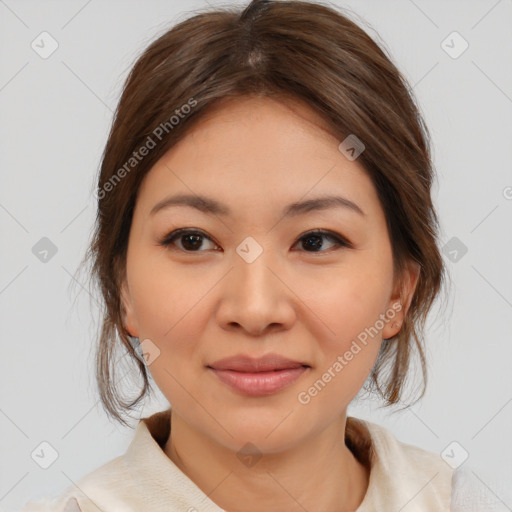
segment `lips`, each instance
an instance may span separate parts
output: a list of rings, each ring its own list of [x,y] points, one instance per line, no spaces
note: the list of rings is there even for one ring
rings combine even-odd
[[[253,358],[243,354],[242,354],[218,360],[206,366],[218,370],[229,370],[244,373],[253,373],[278,371],[301,368],[310,366],[308,364],[300,361],[289,359],[277,354],[268,354],[260,358]]]
[[[208,370],[218,379],[234,391],[245,396],[256,397],[262,397],[279,392],[289,387],[311,368],[308,364],[301,361],[286,358],[277,354],[268,354],[260,358],[252,358],[244,354],[239,355],[219,360],[207,366]]]

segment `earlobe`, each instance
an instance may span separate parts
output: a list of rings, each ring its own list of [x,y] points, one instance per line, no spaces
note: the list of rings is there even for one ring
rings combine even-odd
[[[386,311],[387,321],[382,331],[382,338],[386,340],[394,337],[400,332],[405,314],[403,313],[404,309],[402,303],[399,301],[395,301],[392,306]]]
[[[382,333],[383,339],[389,339],[397,335],[400,331],[404,322],[415,292],[418,283],[421,268],[419,264],[415,262],[410,262],[407,270],[402,278],[397,284],[388,305],[388,309],[386,313],[388,319]]]

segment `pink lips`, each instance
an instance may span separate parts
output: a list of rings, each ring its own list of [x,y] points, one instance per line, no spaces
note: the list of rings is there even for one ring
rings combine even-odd
[[[310,368],[308,364],[285,358],[276,354],[268,354],[261,358],[255,359],[244,355],[240,355],[216,361],[207,367],[223,382],[235,390],[245,395],[254,396],[268,395],[276,392],[288,386]]]

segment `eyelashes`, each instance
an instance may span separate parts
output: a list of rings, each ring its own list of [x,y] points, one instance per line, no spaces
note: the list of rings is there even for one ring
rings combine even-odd
[[[194,246],[198,246],[198,241],[202,238],[206,239],[210,241],[216,245],[211,238],[201,231],[199,230],[194,230],[186,228],[182,228],[174,231],[165,236],[164,239],[159,242],[159,245],[175,249],[173,246],[174,242],[179,238],[183,238],[188,237],[187,244]],[[205,252],[203,251],[189,250],[176,248],[177,250],[181,250],[185,252]]]
[[[317,229],[303,234],[295,241],[293,247],[303,241],[303,246],[314,250],[310,250],[302,249],[306,252],[313,253],[330,253],[341,248],[353,248],[351,242],[341,235],[332,231]],[[186,253],[200,253],[206,251],[197,249],[201,248],[204,239],[210,242],[216,247],[219,247],[212,239],[201,230],[186,228],[181,228],[171,232],[158,242],[158,246],[163,246],[172,250],[177,250]],[[328,239],[335,245],[327,250],[323,250],[323,246],[322,239]],[[175,241],[181,241],[182,248],[176,246]],[[304,243],[312,241],[314,243]],[[219,249],[212,249],[217,251]]]

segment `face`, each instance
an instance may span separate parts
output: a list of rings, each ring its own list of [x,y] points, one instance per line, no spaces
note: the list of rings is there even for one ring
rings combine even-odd
[[[326,131],[321,119],[303,103],[262,98],[245,98],[226,102],[208,114],[148,172],[139,190],[130,233],[122,295],[127,330],[146,344],[149,353],[148,368],[159,388],[186,424],[221,444],[236,451],[249,440],[263,452],[274,452],[300,443],[346,415],[347,406],[361,388],[376,361],[382,339],[397,334],[412,295],[400,295],[393,274],[392,252],[383,211],[371,180],[357,160],[351,161],[337,148],[341,141]],[[220,359],[241,354],[256,358],[272,352],[309,366],[288,385],[269,394],[248,395],[227,385],[208,366]],[[169,204],[152,213],[153,207],[170,197],[182,194],[207,197],[220,205],[217,211],[202,211],[189,205]],[[311,204],[286,210],[289,205],[328,196],[345,198],[322,208]],[[412,294],[416,275],[411,271],[405,290]]]

